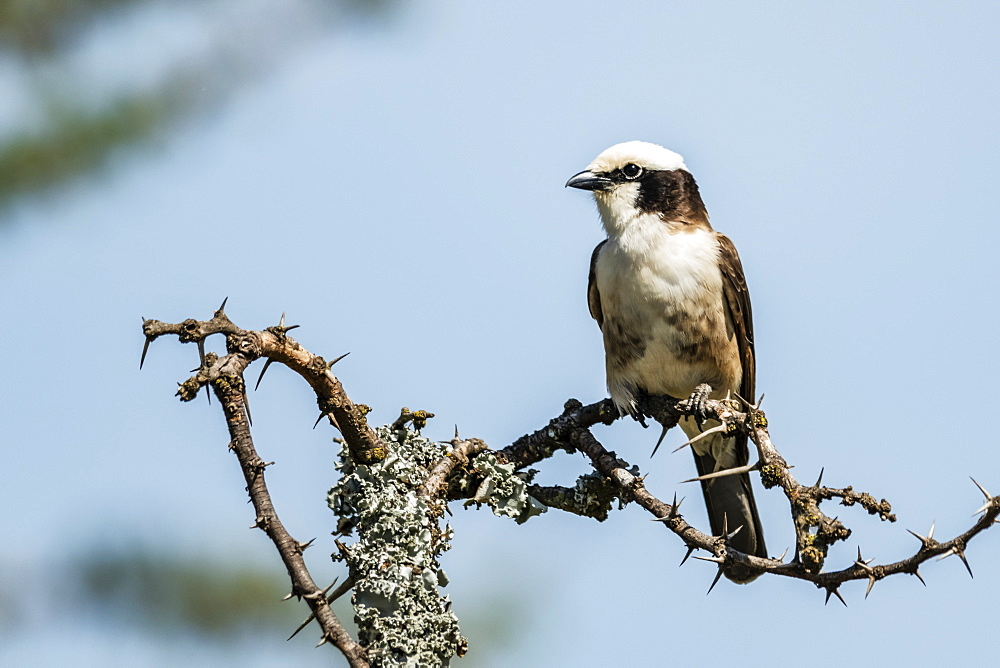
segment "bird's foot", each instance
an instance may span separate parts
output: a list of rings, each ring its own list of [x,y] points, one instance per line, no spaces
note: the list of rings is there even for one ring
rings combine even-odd
[[[694,419],[699,431],[702,431],[702,426],[708,417],[706,403],[710,396],[712,389],[710,385],[703,383],[698,385],[689,397],[683,403],[683,408],[688,411]]]

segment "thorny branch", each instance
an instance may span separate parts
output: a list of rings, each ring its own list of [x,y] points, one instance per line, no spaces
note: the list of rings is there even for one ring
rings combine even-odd
[[[831,545],[849,538],[851,531],[837,518],[830,518],[819,508],[822,502],[836,499],[844,506],[858,505],[884,521],[895,522],[890,503],[850,488],[822,487],[822,477],[811,487],[798,482],[769,437],[767,419],[759,407],[742,399],[708,400],[704,407],[707,417],[722,423],[718,429],[727,433],[745,432],[758,449],[756,463],[711,477],[756,470],[765,488],[780,487],[787,498],[796,534],[796,553],[789,562],[743,554],[727,543],[741,527],[728,527],[720,537],[706,534],[687,523],[679,512],[680,502],[663,503],[646,489],[637,468],[605,449],[589,430],[597,424],[609,425],[621,417],[609,399],[586,405],[571,398],[559,417],[496,452],[479,439],[460,439],[457,432],[445,456],[427,466],[418,494],[442,513],[448,501],[465,498],[480,502],[488,481],[471,466],[473,458],[491,453],[496,462],[519,472],[559,451],[583,453],[589,458],[603,487],[601,503],[581,504],[573,499],[578,488],[527,486],[528,492],[547,505],[603,520],[609,509],[607,490],[623,504],[633,500],[684,542],[688,549],[685,561],[694,551],[706,551],[710,556],[698,558],[719,564],[713,588],[725,566],[740,565],[765,573],[809,581],[844,602],[838,588],[846,581],[868,580],[867,595],[878,580],[904,572],[923,580],[918,567],[934,557],[958,556],[972,575],[965,552],[970,540],[999,521],[1000,499],[976,483],[985,498],[978,521],[967,531],[943,543],[933,538],[933,526],[925,537],[911,532],[921,543],[914,555],[897,562],[875,565],[860,554],[848,569],[822,572]],[[203,386],[211,385],[222,404],[232,439],[231,446],[240,460],[257,515],[255,526],[263,529],[274,542],[293,581],[293,594],[306,599],[323,630],[322,642],[333,642],[354,666],[368,666],[366,649],[350,638],[329,607],[327,593],[312,582],[301,555],[307,545],[292,540],[278,520],[263,480],[264,462],[253,449],[242,373],[251,362],[259,358],[284,364],[301,375],[315,391],[321,415],[342,432],[353,464],[374,464],[387,458],[391,447],[366,422],[367,407],[352,402],[331,370],[332,364],[306,350],[288,335],[283,316],[279,325],[260,331],[241,330],[224,314],[225,302],[209,321],[186,320],[176,325],[145,319],[143,361],[150,343],[164,334],[176,334],[181,342],[197,343],[201,365],[195,376],[180,384],[177,392],[182,400],[192,400]],[[679,418],[691,414],[686,402],[666,397],[647,397],[640,408],[667,429],[676,425]],[[409,423],[418,431],[433,414],[404,409],[390,431],[404,434]],[[221,357],[204,352],[204,339],[215,333],[226,335],[227,355]],[[335,593],[341,595],[356,580],[354,574]]]
[[[140,366],[144,360],[150,342],[165,334],[176,334],[182,342],[197,342],[202,363],[196,375],[179,386],[177,393],[185,401],[193,399],[203,385],[211,385],[222,406],[231,438],[230,446],[239,460],[256,515],[253,527],[262,529],[276,546],[292,582],[292,595],[305,600],[324,631],[319,644],[330,642],[338,648],[353,668],[369,667],[366,650],[351,637],[332,610],[324,590],[313,581],[303,558],[303,551],[311,545],[294,540],[279,520],[265,483],[264,471],[268,464],[257,454],[250,432],[243,372],[252,360],[262,355],[281,361],[308,379],[320,398],[321,406],[327,405],[339,424],[349,425],[350,432],[357,441],[357,456],[365,456],[379,447],[364,447],[377,442],[377,438],[364,421],[364,415],[350,401],[322,358],[314,357],[285,335],[286,329],[283,324],[262,332],[246,332],[233,325],[224,312],[225,301],[210,321],[187,320],[175,325],[145,319],[143,326],[146,341]],[[204,352],[204,339],[214,333],[226,333],[228,354],[222,357]]]

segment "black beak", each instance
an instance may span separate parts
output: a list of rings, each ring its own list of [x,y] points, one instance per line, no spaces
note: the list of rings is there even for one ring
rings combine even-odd
[[[596,174],[587,170],[585,170],[570,178],[566,183],[564,187],[572,187],[585,190],[596,191],[602,191],[609,190],[614,184],[610,178]]]

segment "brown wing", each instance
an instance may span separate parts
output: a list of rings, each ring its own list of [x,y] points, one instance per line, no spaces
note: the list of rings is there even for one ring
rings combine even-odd
[[[605,239],[596,246],[592,254],[589,271],[588,292],[587,296],[590,313],[597,322],[599,326],[603,326],[603,313],[600,300],[600,297],[596,282],[596,265],[599,254],[607,239]]]
[[[723,281],[724,298],[728,314],[737,341],[742,369],[742,378],[739,393],[747,401],[755,402],[755,360],[751,303],[741,262],[735,247],[729,238],[717,233],[720,252],[719,263]],[[741,551],[763,557],[767,556],[762,527],[748,474],[701,482],[712,526],[713,532],[722,532],[725,515],[729,517],[729,529],[733,527],[733,518],[754,524],[734,539],[734,546]],[[738,465],[745,465],[749,458],[747,436],[739,435],[734,438]],[[700,476],[714,471],[716,461],[709,455],[695,457]],[[755,575],[741,572],[737,569],[726,574],[735,581],[744,582],[754,579]]]
[[[723,291],[730,321],[733,327],[738,347],[742,369],[742,379],[739,394],[748,401],[755,402],[755,360],[752,315],[750,298],[741,262],[735,247],[729,238],[721,234],[717,234],[720,251],[719,262],[723,280]]]

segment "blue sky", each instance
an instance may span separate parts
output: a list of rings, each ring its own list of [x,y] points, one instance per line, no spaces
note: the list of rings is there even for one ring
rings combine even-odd
[[[892,562],[916,548],[905,527],[949,537],[969,526],[981,498],[967,477],[1000,488],[1000,449],[992,427],[997,355],[995,187],[999,177],[997,8],[987,3],[633,3],[625,7],[589,2],[479,4],[418,2],[403,8],[389,25],[313,34],[219,110],[143,151],[121,156],[111,171],[18,206],[0,237],[0,343],[7,352],[0,397],[6,463],[0,472],[0,500],[8,510],[0,565],[11,573],[51,574],[66,551],[104,539],[199,549],[206,543],[280,569],[270,544],[244,528],[252,521],[217,407],[179,404],[171,395],[197,361],[192,347],[158,341],[140,375],[140,315],[169,321],[208,316],[227,295],[231,317],[243,328],[264,328],[286,311],[301,344],[328,358],[352,352],[336,369],[353,399],[374,406],[373,422],[391,422],[402,405],[437,413],[425,434],[445,440],[455,427],[498,448],[556,415],[569,396],[589,402],[605,396],[601,336],[587,312],[584,294],[589,254],[603,235],[591,201],[562,184],[609,144],[637,138],[680,151],[699,182],[714,225],[736,241],[753,295],[759,382],[777,446],[808,482],[825,466],[828,485],[854,485],[893,502],[900,523],[884,527],[855,509],[830,509],[856,531],[828,565],[850,564],[859,542],[866,556]],[[626,654],[634,665],[692,664],[708,655],[753,665],[797,662],[930,665],[934,659],[988,663],[995,650],[986,628],[1000,590],[997,535],[982,536],[968,550],[975,581],[954,558],[925,567],[926,590],[914,578],[892,577],[863,599],[864,583],[846,586],[847,610],[805,584],[767,577],[745,588],[723,582],[706,598],[714,569],[701,561],[676,568],[684,551],[679,542],[632,506],[601,524],[552,512],[519,527],[485,513],[455,510],[456,546],[444,559],[458,616],[487,596],[514,602],[515,634],[484,657],[471,653],[463,665],[610,665]],[[296,537],[328,536],[332,523],[323,501],[333,477],[329,429],[312,430],[315,404],[306,385],[274,368],[252,401],[257,439],[282,518]],[[687,453],[647,457],[657,434],[620,422],[597,437],[649,474],[648,487],[663,498],[687,494],[690,520],[706,526],[697,488],[678,484],[695,470]],[[70,620],[83,665],[134,659],[156,665],[163,650],[137,641],[115,654],[114,633]],[[776,554],[793,543],[783,496],[758,490],[769,546]],[[56,665],[66,659],[60,648],[37,646],[52,631],[38,613],[3,661],[30,655]],[[586,467],[578,455],[545,464],[542,481],[570,484]],[[327,544],[312,557],[323,578],[338,574],[322,557]],[[140,66],[149,55],[138,44],[120,48]]]

